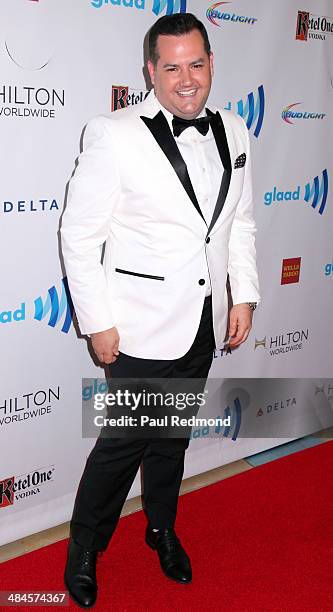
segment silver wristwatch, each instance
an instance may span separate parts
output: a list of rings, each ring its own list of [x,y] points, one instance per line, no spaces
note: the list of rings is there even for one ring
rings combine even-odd
[[[247,302],[247,303],[252,311],[254,311],[256,309],[257,305],[257,303],[255,302]]]

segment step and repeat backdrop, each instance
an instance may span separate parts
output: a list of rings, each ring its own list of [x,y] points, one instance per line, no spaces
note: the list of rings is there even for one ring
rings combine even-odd
[[[333,257],[332,232],[333,210],[332,192],[333,170],[332,142],[333,62],[333,6],[329,0],[270,0],[238,0],[212,3],[205,0],[9,0],[0,4],[0,222],[1,226],[0,363],[0,545],[70,519],[77,485],[94,440],[82,437],[82,408],[99,386],[105,372],[93,358],[86,338],[79,335],[72,309],[61,255],[59,232],[68,183],[79,154],[83,128],[92,116],[111,113],[144,100],[150,88],[144,68],[144,36],[160,15],[189,10],[205,23],[215,56],[215,74],[210,103],[240,114],[246,121],[252,144],[255,215],[258,227],[257,246],[262,302],[255,313],[252,332],[246,344],[233,351],[217,346],[210,377],[219,381],[212,398],[213,412],[231,416],[231,426],[220,429],[213,438],[205,428],[195,430],[186,457],[186,477],[332,425],[333,376],[332,367],[333,328],[332,319]],[[129,496],[140,493],[140,480],[137,476]],[[82,388],[82,378],[92,381]]]

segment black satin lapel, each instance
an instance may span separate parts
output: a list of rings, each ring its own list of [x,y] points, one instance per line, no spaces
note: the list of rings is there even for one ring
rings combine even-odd
[[[208,232],[210,232],[212,229],[221,212],[225,202],[229,188],[231,177],[232,168],[231,165],[230,153],[224,126],[222,119],[219,113],[214,114],[206,108],[207,115],[211,117],[211,126],[215,140],[219,153],[224,169],[217,201],[212,217]]]
[[[185,162],[180,153],[166,119],[162,111],[159,111],[153,119],[143,116],[139,116],[143,121],[150,131],[158,144],[170,162],[183,186],[196,209],[204,221],[205,221],[198,202],[189,176]]]

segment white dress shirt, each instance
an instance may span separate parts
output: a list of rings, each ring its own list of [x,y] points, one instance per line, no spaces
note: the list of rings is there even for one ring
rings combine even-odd
[[[207,224],[208,228],[212,218],[219,192],[223,171],[223,167],[212,130],[210,126],[208,132],[204,137],[194,126],[190,126],[183,131],[175,140],[181,154],[186,164],[189,176],[201,210]],[[172,123],[173,115],[160,104],[160,107],[166,118],[172,132]],[[206,296],[211,295],[211,286],[207,264],[206,277]],[[205,110],[203,110],[198,117],[206,116]]]

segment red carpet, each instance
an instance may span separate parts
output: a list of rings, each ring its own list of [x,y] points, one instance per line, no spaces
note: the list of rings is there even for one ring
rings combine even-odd
[[[333,475],[333,442],[327,442],[271,462],[180,498],[177,530],[192,559],[194,582],[190,585],[179,585],[170,581],[160,572],[157,557],[143,542],[145,519],[142,512],[121,519],[118,529],[107,551],[98,563],[99,597],[95,611],[132,612],[180,612],[194,610],[220,610],[230,612],[286,612],[333,611],[333,497],[331,492]],[[1,590],[64,590],[62,579],[67,542],[61,542],[0,565]],[[71,601],[70,608],[77,608]]]

